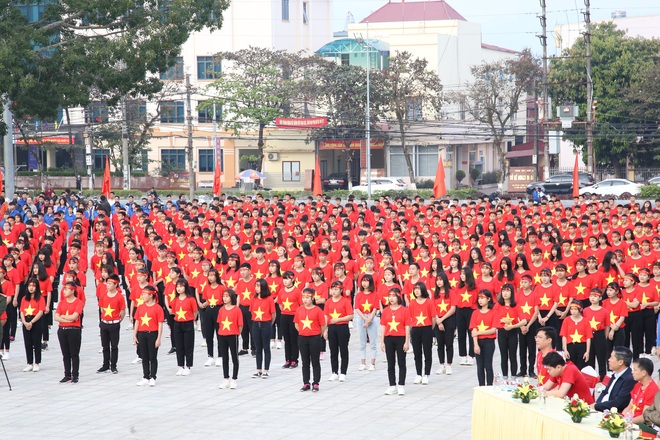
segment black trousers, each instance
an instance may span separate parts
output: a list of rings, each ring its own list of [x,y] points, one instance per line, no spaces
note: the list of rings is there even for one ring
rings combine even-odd
[[[423,374],[427,376],[430,375],[432,364],[433,331],[431,326],[425,326],[421,327],[412,327],[410,335],[412,347],[413,347],[415,366],[417,375],[422,375],[422,362],[424,366]]]
[[[42,338],[43,342],[49,342],[49,333],[50,327],[53,323],[53,310],[56,309],[55,303],[51,301],[50,307],[50,311],[48,313],[44,313],[43,317],[40,319],[44,321],[42,324]]]
[[[570,361],[574,363],[578,370],[582,370],[588,363],[584,359],[584,355],[586,352],[586,342],[581,343],[567,343],[567,350],[570,356]]]
[[[644,324],[642,315],[642,311],[637,311],[633,312],[629,312],[629,314],[625,321],[626,326],[624,328],[626,331],[625,347],[629,347],[632,342],[633,359],[637,359],[644,350]]]
[[[120,323],[110,324],[100,322],[100,332],[103,355],[103,368],[116,368],[118,359],[118,345],[120,337]]]
[[[299,334],[298,341],[302,363],[302,368],[303,384],[310,384],[310,362],[313,374],[312,381],[313,384],[319,384],[321,376],[320,354],[322,346],[322,340],[320,335],[308,336],[300,336]]]
[[[528,332],[524,335],[520,330],[519,337],[520,368],[518,372],[523,373],[527,372],[531,377],[534,373],[536,357],[537,352],[535,339],[536,333],[539,327],[539,323],[535,322],[528,328]]]
[[[157,356],[158,352],[158,348],[155,345],[158,335],[158,331],[142,331],[137,333],[139,355],[142,361],[143,373],[143,378],[148,379],[157,379],[158,361]]]
[[[242,343],[242,349],[247,351],[251,346],[254,350],[254,342],[251,338],[251,333],[252,323],[251,314],[249,310],[249,306],[245,305],[240,305],[241,313],[242,311],[244,325],[241,333]]]
[[[273,324],[273,329],[271,337],[271,339],[275,339],[282,340],[283,336],[281,324],[281,309],[278,303],[275,304],[276,314],[276,318]]]
[[[79,370],[80,358],[79,356],[81,344],[81,328],[77,327],[59,327],[58,332],[58,338],[63,358],[64,370],[65,377],[79,377]]]
[[[15,335],[16,328],[17,322],[17,308],[12,305],[13,297],[8,297],[6,310],[7,316],[7,320],[3,328],[2,343],[1,341],[0,348],[2,349],[9,350],[10,346],[10,336]]]
[[[473,341],[469,327],[470,320],[474,309],[468,308],[457,308],[456,311],[457,331],[458,335],[459,356],[463,357],[468,356],[474,357],[474,352]],[[466,338],[468,343],[466,344]]]
[[[434,333],[437,343],[437,351],[440,364],[447,364],[451,365],[453,361],[454,351],[454,344],[456,329],[456,319],[455,315],[453,315],[443,321],[444,330],[440,330],[437,326],[434,329]]]
[[[285,361],[298,362],[299,357],[298,336],[298,332],[295,327],[294,322],[294,315],[290,315],[282,314],[281,319],[282,332],[284,337]]]
[[[174,321],[173,336],[175,340],[177,363],[178,367],[183,367],[184,365],[189,368],[193,366],[193,360],[195,337],[195,331],[194,320],[182,322]]]
[[[644,353],[650,355],[652,350],[655,345],[656,339],[656,326],[657,322],[655,313],[653,308],[645,308],[641,313],[643,324],[642,323],[644,338]]]
[[[626,335],[626,327],[618,329],[615,333],[612,340],[606,337],[607,343],[607,356],[609,357],[614,347],[619,346],[629,346],[625,345]],[[609,370],[609,365],[608,368]]]
[[[511,375],[513,376],[517,374],[518,367],[517,356],[518,341],[520,330],[518,329],[514,329],[509,331],[502,329],[498,329],[498,344],[501,356],[501,367],[503,376],[509,376],[509,371],[508,367],[510,362],[511,368]]]
[[[347,372],[349,360],[349,351],[348,347],[350,339],[350,330],[347,324],[332,324],[328,326],[328,340],[330,351],[330,360],[332,373],[345,375]],[[341,357],[341,366],[339,366],[339,357]]]
[[[543,317],[544,319],[547,315],[548,317],[545,326],[549,326],[554,328],[557,334],[561,333],[560,332],[560,324],[559,319],[555,313],[551,314],[553,315],[548,316],[549,312],[549,310],[542,310],[540,311],[539,312],[539,318]]]
[[[271,321],[266,322],[254,321],[252,323],[252,336],[255,344],[256,356],[256,366],[258,370],[262,370],[262,364],[267,372],[270,368],[271,358],[271,351],[269,343],[273,331]]]
[[[494,377],[493,368],[493,360],[495,348],[495,339],[479,339],[478,342],[480,349],[480,354],[476,356],[477,374],[479,386],[492,386]]]
[[[164,313],[169,330],[171,346],[172,348],[176,349],[176,346],[173,334],[174,318],[174,314],[169,313],[167,309],[165,307],[164,309]]]
[[[389,385],[393,386],[397,385],[396,376],[396,367],[398,363],[399,376],[398,385],[404,386],[407,372],[406,361],[406,352],[403,348],[405,343],[405,336],[385,336],[384,340],[386,357],[388,365],[388,373]]]
[[[23,337],[26,354],[27,364],[41,364],[41,347],[42,325],[42,320],[40,319],[32,324],[32,330],[27,330],[23,325]]]
[[[591,348],[589,356],[588,364],[595,369],[595,362],[598,361],[598,372],[601,380],[605,377],[607,370],[607,363],[608,353],[607,349],[608,345],[606,341],[605,330],[598,330],[593,332],[593,338],[591,344]]]
[[[231,354],[231,360],[233,365],[233,369],[231,378],[235,380],[237,379],[239,369],[238,346],[238,335],[230,335],[228,336],[219,336],[220,344],[220,355],[223,359],[223,376],[225,379],[229,379],[229,354]]]
[[[220,353],[220,343],[219,339],[217,318],[220,306],[210,307],[201,310],[200,316],[204,314],[204,316],[201,322],[202,332],[207,344],[207,353],[208,357],[214,357],[214,339],[217,343],[218,351],[218,356]]]

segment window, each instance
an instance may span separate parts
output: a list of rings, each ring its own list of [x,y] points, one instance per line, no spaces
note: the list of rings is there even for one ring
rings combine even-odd
[[[303,8],[303,24],[308,24],[308,4],[307,2],[303,2],[302,4]]]
[[[437,169],[439,157],[437,145],[409,145],[408,148],[413,166],[414,175],[418,177],[423,176],[435,176]],[[408,176],[408,169],[402,147],[398,146],[390,146],[390,176]]]
[[[282,164],[283,169],[282,172],[282,181],[293,181],[297,182],[301,180],[300,169],[300,161],[283,161]]]
[[[214,172],[215,168],[215,157],[213,149],[200,149],[198,152],[198,156],[199,172]]]
[[[407,113],[408,120],[415,121],[422,120],[422,100],[418,97],[408,99],[408,115]]]
[[[212,104],[207,105],[207,101],[200,101],[197,106],[198,110],[198,123],[212,123],[214,110]],[[215,114],[216,112],[216,122],[220,122],[222,110],[221,106],[216,105]]]
[[[221,63],[212,56],[197,56],[197,78],[201,80],[210,80],[218,78],[221,71]]]
[[[86,112],[86,123],[96,124],[99,123],[108,123],[108,109],[105,101],[96,101],[90,103],[88,107],[88,112]]]
[[[139,99],[134,100],[127,100],[126,103],[127,119],[129,123],[136,123],[141,124],[146,123],[147,117],[147,112],[146,101]]]
[[[160,80],[184,80],[184,70],[183,57],[177,57],[174,65],[168,69],[168,71],[160,74]]]
[[[138,163],[133,167],[132,171],[141,172],[148,172],[148,165],[149,161],[148,156],[149,151],[145,149],[140,152],[140,157]]]
[[[350,65],[350,54],[341,54],[341,65]]]
[[[284,21],[288,21],[289,19],[289,0],[282,0],[282,20]]]
[[[186,169],[185,158],[185,149],[161,149],[161,167],[169,167],[169,169],[177,171],[182,171]]]
[[[94,149],[94,156],[93,154],[94,162],[94,169],[104,169],[106,164],[106,158],[109,154],[109,149]]]
[[[184,123],[185,119],[184,114],[184,101],[162,101],[161,106],[160,123]]]

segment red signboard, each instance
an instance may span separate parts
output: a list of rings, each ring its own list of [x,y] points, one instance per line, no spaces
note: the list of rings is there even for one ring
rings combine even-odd
[[[53,137],[33,138],[29,138],[27,142],[31,145],[38,145],[48,143],[52,143],[60,145],[69,145],[69,136],[51,136]],[[20,145],[21,144],[25,145],[25,139],[17,139],[16,143]],[[71,140],[75,143],[75,137]]]
[[[343,150],[346,148],[343,140],[327,140],[320,142],[319,147],[322,150]],[[384,140],[371,140],[371,149],[384,149]],[[364,145],[365,141],[363,140],[352,140],[349,148],[357,150],[361,148],[361,145]]]
[[[328,117],[317,117],[315,118],[276,118],[276,125],[278,128],[291,129],[295,129],[318,128],[327,126],[328,121]]]

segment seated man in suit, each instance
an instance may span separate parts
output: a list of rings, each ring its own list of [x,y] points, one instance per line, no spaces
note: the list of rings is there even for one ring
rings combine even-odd
[[[585,377],[582,374],[573,363],[565,361],[563,357],[557,352],[548,352],[543,359],[543,364],[551,378],[543,384],[548,396],[563,398],[567,396],[571,397],[576,394],[581,399],[589,404],[593,404],[594,400]]]
[[[629,404],[631,397],[631,393],[635,383],[630,367],[633,355],[631,350],[625,347],[619,346],[614,348],[608,361],[609,368],[613,373],[607,386],[602,392],[594,406],[597,411],[604,411],[616,407],[619,412],[622,412]]]

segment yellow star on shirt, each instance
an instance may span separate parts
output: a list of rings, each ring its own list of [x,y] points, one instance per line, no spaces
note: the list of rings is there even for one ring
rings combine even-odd
[[[262,309],[259,307],[258,309],[254,311],[255,319],[261,321],[262,319],[262,317],[265,312],[260,310]]]
[[[137,305],[139,306],[143,304],[144,304],[144,299],[143,301],[142,297],[139,297],[136,301]]]
[[[301,322],[303,325],[303,329],[305,329],[306,328],[311,330],[311,325],[313,322],[307,315],[305,319],[306,320],[301,320]]]
[[[207,284],[207,282],[202,282],[204,283],[200,283],[200,290],[204,290]]]
[[[379,264],[379,267],[382,268],[385,266],[385,262],[383,261],[382,260]]]
[[[156,272],[158,280],[159,279],[160,279],[162,275],[162,268],[160,269]]]
[[[544,383],[544,379],[545,377],[546,376],[538,374],[540,375],[536,376],[538,377],[539,384],[543,384]]]
[[[461,247],[462,251],[466,251],[468,247],[467,244],[463,244],[459,247]]]
[[[223,331],[224,330],[230,330],[231,326],[234,323],[231,321],[229,321],[228,317],[224,317],[226,318],[222,321],[221,322]]]
[[[394,316],[392,316],[391,321],[387,323],[389,326],[390,331],[395,332],[397,332],[398,331],[398,327],[400,323],[396,321]]]
[[[277,292],[276,291],[278,287],[278,285],[273,281],[274,282],[270,285],[269,286],[271,293]]]
[[[109,304],[107,307],[103,309],[104,311],[104,316],[112,317],[110,316],[112,316],[114,311],[115,311]]]
[[[540,274],[537,273],[534,277],[534,281],[537,285],[538,284],[541,282]]]
[[[547,293],[544,293],[543,297],[540,298],[541,303],[543,306],[547,306],[549,305],[549,301],[550,299],[547,295]]]
[[[458,282],[458,280],[454,279],[453,279],[449,281],[450,286],[453,288],[455,288],[457,286]]]
[[[166,283],[170,283],[172,280],[170,276],[168,274],[164,279]]]
[[[421,310],[419,315],[415,317],[417,321],[417,325],[422,326],[425,324],[425,320],[428,318],[422,314]]]
[[[141,320],[141,325],[146,326],[148,326],[150,321],[152,318],[147,315],[149,314],[146,314],[140,318]]]
[[[606,281],[608,284],[614,282],[615,278],[615,277],[610,274],[606,279]]]
[[[580,343],[582,338],[582,336],[578,331],[576,328],[574,334],[570,335],[570,336],[572,340],[571,342],[574,343]]]
[[[193,279],[197,277],[200,273],[196,268],[191,272],[191,274]]]
[[[529,315],[531,311],[532,307],[532,305],[531,307],[527,301],[525,304],[525,305],[520,307],[521,309],[524,313]]]
[[[510,316],[510,315],[507,311],[507,315],[501,318],[501,322],[504,324],[509,324],[509,325],[513,322],[514,318]]]
[[[581,281],[580,283],[577,287],[576,285],[576,290],[577,294],[582,295],[584,292],[586,288],[587,287],[583,285]]]
[[[294,303],[288,300],[290,299],[286,298],[285,301],[282,302],[283,307],[284,306],[283,310],[287,310],[291,311],[291,305]]]
[[[185,320],[186,316],[186,311],[184,310],[180,307],[178,311],[176,311],[177,319],[181,320]]]
[[[475,280],[478,278],[479,274],[476,270],[473,270],[473,276]]]
[[[650,299],[647,295],[646,297],[646,293],[643,293],[642,299],[641,302],[642,304],[647,303],[651,300]]]
[[[462,302],[468,302],[468,304],[471,300],[471,296],[469,292],[467,291],[461,294],[462,300]]]
[[[597,330],[597,326],[601,323],[600,322],[595,320],[595,316],[592,316],[591,320],[589,321],[590,327],[591,325],[592,330]]]
[[[361,274],[362,273],[366,272],[366,265],[364,265],[360,267]]]
[[[211,306],[215,307],[219,302],[219,300],[214,297],[216,296],[211,296],[208,300],[210,306]]]
[[[178,254],[179,260],[181,260],[185,257],[185,253],[181,252],[183,253]]]
[[[558,302],[563,305],[564,304],[564,300],[568,298],[564,297],[563,292],[560,292],[559,296],[559,300]]]
[[[544,260],[548,260],[550,256],[550,253],[547,251],[546,250],[543,254],[543,258]]]
[[[257,279],[259,279],[263,277],[263,275],[261,271],[259,270],[253,275],[255,275]]]
[[[33,316],[34,312],[37,309],[31,306],[33,305],[29,304],[27,308],[24,309],[24,315],[29,316]]]
[[[610,314],[610,323],[611,325],[615,325],[619,318],[618,316],[613,313],[613,311],[611,311]]]
[[[403,280],[405,281],[409,280],[410,276],[411,275],[407,272],[403,273]]]
[[[638,274],[638,272],[640,268],[636,266],[636,263],[631,269],[634,274]]]
[[[487,324],[486,326],[483,320],[482,320],[480,324],[477,327],[477,329],[479,332],[483,332],[489,329],[489,327]]]
[[[231,278],[230,278],[225,281],[225,282],[228,288],[233,288],[236,282],[237,281]]]
[[[367,299],[363,304],[362,307],[365,313],[370,313],[372,307],[372,303],[371,305]]]
[[[294,286],[297,287],[301,284],[301,281],[297,279],[294,282]]]
[[[443,301],[443,302],[438,303],[437,305],[441,312],[447,312],[449,304]]]
[[[335,309],[332,313],[329,314],[330,317],[334,319],[339,319],[341,317],[341,313],[339,312]]]
[[[429,273],[429,269],[428,271],[426,268],[422,270],[420,270],[420,274],[422,278],[426,278]]]
[[[250,296],[250,292],[247,288],[241,293],[242,295],[244,300],[249,300]]]

